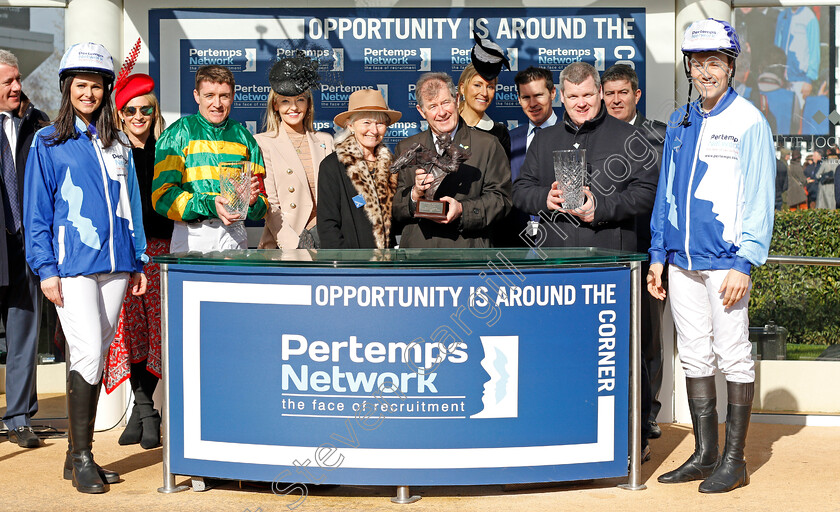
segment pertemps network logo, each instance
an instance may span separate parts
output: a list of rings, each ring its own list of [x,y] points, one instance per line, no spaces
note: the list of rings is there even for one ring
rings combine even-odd
[[[430,71],[432,56],[431,48],[401,48],[379,47],[365,47],[363,50],[363,65],[365,71],[405,71],[416,72]]]
[[[302,55],[318,62],[319,71],[323,72],[327,71],[338,72],[343,72],[345,59],[344,48],[323,47],[309,48],[308,49],[279,47],[276,51],[276,59],[279,60],[296,57]]]
[[[340,72],[344,72],[344,48],[332,48],[333,65],[331,71]]]
[[[241,70],[244,72],[255,72],[257,65],[257,52],[256,48],[245,48],[245,56],[246,60],[244,68]]]
[[[389,85],[387,84],[377,84],[377,88],[381,93],[382,95],[385,100],[386,105],[389,105],[389,98],[388,91]]]
[[[508,48],[507,52],[508,56],[508,59],[510,63],[510,71],[516,72],[520,70],[519,69],[518,48]]]
[[[257,66],[257,48],[190,48],[188,54],[188,60],[190,68],[193,71],[204,65],[219,65],[227,67],[232,71],[237,72],[256,72]]]
[[[483,409],[470,417],[479,419],[486,418],[511,418],[518,417],[518,372],[519,368],[518,359],[518,336],[480,336],[485,356],[481,361],[481,365],[491,378],[484,385],[482,399]]]
[[[321,83],[320,88],[320,99],[322,108],[339,108],[346,109],[349,98],[352,93],[358,90],[365,89],[375,89],[380,92],[387,103],[389,96],[389,84],[376,84],[375,86],[371,84],[347,85],[333,85]]]
[[[605,52],[605,48],[593,48],[594,55],[595,61],[594,65],[597,71],[603,72],[605,70],[606,64]]]
[[[420,48],[420,63],[417,70],[422,72],[431,71],[432,53],[430,48]]]

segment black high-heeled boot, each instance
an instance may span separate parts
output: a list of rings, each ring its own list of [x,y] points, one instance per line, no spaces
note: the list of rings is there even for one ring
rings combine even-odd
[[[143,433],[140,443],[141,447],[148,450],[160,446],[161,442],[160,432],[161,422],[160,414],[155,410],[153,414],[142,419],[142,427]]]
[[[126,445],[137,444],[141,442],[142,434],[142,426],[141,421],[144,416],[140,414],[150,415],[152,411],[152,405],[151,394],[155,388],[153,383],[151,393],[148,393],[143,384],[149,380],[144,376],[147,374],[156,379],[158,379],[146,370],[146,361],[139,363],[132,363],[129,379],[134,398],[134,404],[126,426],[118,441],[119,445]]]
[[[160,426],[161,420],[160,415],[154,408],[153,395],[159,380],[158,377],[153,374],[146,369],[146,361],[132,365],[132,377],[136,376],[137,382],[137,387],[135,391],[135,406],[141,426],[141,432],[140,443],[142,448],[147,449],[151,449],[160,445]]]
[[[661,483],[680,483],[703,479],[712,474],[719,460],[718,445],[718,417],[716,409],[716,393],[714,376],[698,378],[686,378],[687,390],[689,406],[695,440],[695,450],[688,460],[676,469],[659,476],[657,480]]]
[[[118,445],[130,445],[139,443],[142,435],[142,428],[139,415],[135,404],[129,417],[129,419],[123,432],[118,440]]]

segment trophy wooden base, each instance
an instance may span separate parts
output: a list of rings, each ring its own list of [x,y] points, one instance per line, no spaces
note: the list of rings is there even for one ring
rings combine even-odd
[[[447,217],[446,209],[448,203],[441,201],[437,201],[421,199],[417,201],[415,210],[414,217],[419,218],[423,218],[431,220],[445,220]]]

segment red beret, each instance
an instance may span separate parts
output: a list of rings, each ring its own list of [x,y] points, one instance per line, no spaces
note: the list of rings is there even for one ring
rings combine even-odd
[[[116,84],[115,89],[115,106],[117,110],[122,110],[125,105],[133,98],[144,95],[153,91],[155,86],[154,80],[148,74],[133,74]]]

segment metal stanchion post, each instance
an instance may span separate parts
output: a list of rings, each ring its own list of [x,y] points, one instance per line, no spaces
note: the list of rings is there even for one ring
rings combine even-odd
[[[175,476],[169,471],[170,459],[170,432],[169,409],[168,410],[170,387],[169,375],[168,336],[168,265],[160,264],[161,306],[161,337],[162,379],[164,388],[163,401],[161,408],[162,416],[163,486],[157,489],[159,493],[175,493],[187,490],[189,486],[175,486]]]
[[[640,415],[641,407],[641,313],[641,262],[635,261],[630,264],[631,272],[631,306],[630,359],[630,401],[631,405],[630,416],[631,433],[630,452],[630,467],[628,483],[619,485],[620,488],[628,490],[642,490],[647,488],[641,481],[641,419]]]
[[[411,496],[409,490],[409,486],[397,486],[397,495],[391,498],[391,502],[399,504],[407,504],[414,503],[422,498],[418,495]]]

